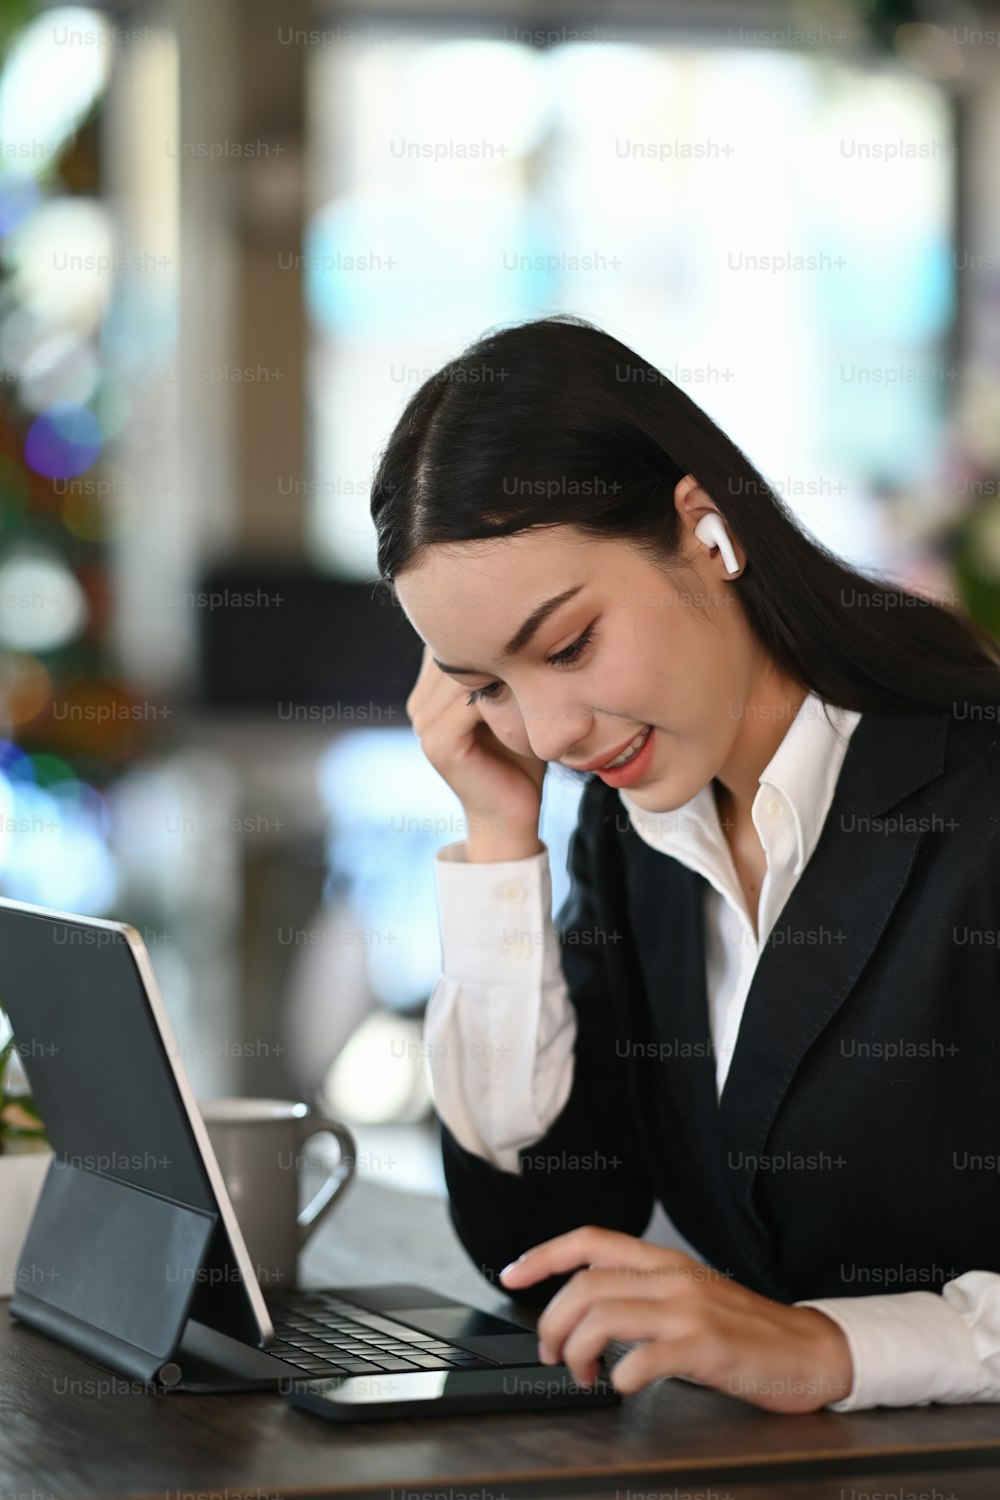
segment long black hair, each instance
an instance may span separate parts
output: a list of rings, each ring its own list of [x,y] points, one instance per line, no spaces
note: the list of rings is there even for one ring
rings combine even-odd
[[[783,672],[827,703],[882,715],[1000,704],[1000,642],[956,605],[932,602],[888,581],[866,576],[807,534],[744,453],[680,387],[615,338],[580,316],[561,314],[489,331],[422,384],[408,402],[378,460],[371,497],[380,581],[392,591],[395,579],[435,544],[495,538],[534,528],[568,525],[596,538],[622,538],[668,570],[683,538],[673,496],[677,478],[690,472],[710,497],[748,558],[744,574],[731,582],[756,636]]]

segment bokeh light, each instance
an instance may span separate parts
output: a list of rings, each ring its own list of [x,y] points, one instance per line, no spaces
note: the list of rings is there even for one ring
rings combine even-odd
[[[76,577],[57,555],[22,550],[9,555],[0,566],[0,643],[13,649],[30,652],[44,652],[56,649],[74,638],[86,624],[88,613],[86,596]]]
[[[107,311],[113,294],[115,245],[113,228],[108,212],[97,199],[64,196],[45,202],[3,242],[3,260],[8,272],[11,291],[20,303],[49,327],[60,323],[86,334],[97,330]]]
[[[98,419],[89,408],[75,403],[61,403],[38,416],[29,427],[25,442],[25,460],[36,473],[53,478],[67,478],[79,475],[91,466],[101,450],[102,436]]]
[[[52,699],[52,680],[45,666],[33,656],[11,651],[0,654],[0,729],[8,732],[21,730],[39,716]]]
[[[59,149],[86,116],[106,84],[111,58],[109,21],[101,13],[88,7],[56,7],[45,9],[31,20],[12,41],[0,78],[0,135],[8,158],[25,163],[36,174],[45,170]]]
[[[8,173],[0,175],[0,238],[4,237],[20,226],[35,210],[41,200],[36,180],[28,174]]]
[[[98,386],[100,371],[95,350],[73,330],[61,330],[41,340],[33,350],[29,361],[22,370],[18,393],[20,404],[30,411],[39,412],[60,403],[86,403],[92,398]]]

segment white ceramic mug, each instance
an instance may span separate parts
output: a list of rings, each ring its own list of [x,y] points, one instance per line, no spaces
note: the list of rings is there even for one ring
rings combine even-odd
[[[356,1171],[357,1149],[353,1135],[345,1124],[311,1113],[305,1103],[276,1099],[221,1097],[198,1102],[259,1283],[266,1292],[297,1285],[297,1256],[309,1237],[332,1209]],[[334,1135],[339,1145],[339,1158],[306,1208],[299,1209],[299,1178],[304,1161],[303,1148],[312,1137],[322,1134]]]

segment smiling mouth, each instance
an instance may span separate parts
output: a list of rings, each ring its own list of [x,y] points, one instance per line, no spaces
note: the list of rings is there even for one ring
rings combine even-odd
[[[647,726],[639,732],[629,746],[618,756],[613,760],[597,769],[601,771],[616,769],[626,764],[640,752],[645,744],[651,732],[651,726]]]

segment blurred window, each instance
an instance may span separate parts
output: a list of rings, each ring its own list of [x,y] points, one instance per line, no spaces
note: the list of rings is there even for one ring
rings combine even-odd
[[[943,91],[889,60],[846,61],[765,48],[579,42],[542,49],[513,41],[446,38],[388,23],[365,27],[360,40],[313,48],[310,76],[311,204],[303,251],[313,342],[310,382],[313,463],[310,549],[320,565],[354,576],[374,576],[374,535],[368,512],[372,466],[402,407],[423,380],[489,326],[567,309],[591,318],[643,354],[693,396],[748,453],[815,534],[860,562],[877,560],[879,537],[873,491],[919,479],[939,457],[953,378],[943,344],[953,312],[951,206],[955,150]]]

